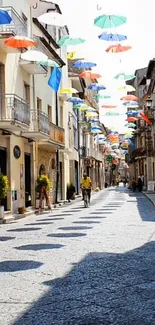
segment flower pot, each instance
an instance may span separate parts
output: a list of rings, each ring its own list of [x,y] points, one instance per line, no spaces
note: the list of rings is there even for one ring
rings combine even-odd
[[[3,219],[4,217],[4,206],[0,206],[0,219]]]
[[[18,209],[18,213],[20,214],[24,214],[25,211],[23,207],[19,208]]]

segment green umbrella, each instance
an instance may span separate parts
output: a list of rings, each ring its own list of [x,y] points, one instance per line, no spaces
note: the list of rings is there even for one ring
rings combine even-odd
[[[125,23],[126,23],[127,20],[126,17],[122,16],[112,15],[103,15],[96,17],[94,21],[94,25],[103,29],[106,28],[112,28],[117,27]]]
[[[39,61],[38,64],[45,66],[52,67],[59,67],[59,65],[54,61],[50,59],[46,59],[48,60]]]
[[[132,123],[127,123],[125,126],[129,128],[136,128],[136,124]]]
[[[74,105],[74,108],[77,109],[84,108],[88,108],[89,106],[87,104],[83,103],[79,104]]]
[[[118,80],[119,79],[123,79],[124,81],[131,80],[135,78],[135,75],[130,74],[132,75],[125,75],[124,73],[120,73],[118,74],[114,77],[114,78]]]
[[[77,45],[81,44],[85,42],[85,40],[80,38],[71,38],[70,36],[66,35],[62,37],[57,43],[59,46],[70,46]]]
[[[97,99],[108,99],[112,97],[109,95],[102,95],[98,94],[96,95],[92,98]]]

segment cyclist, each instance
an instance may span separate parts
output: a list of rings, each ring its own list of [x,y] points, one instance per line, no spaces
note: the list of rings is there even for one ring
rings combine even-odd
[[[83,196],[82,200],[84,200],[84,192],[85,188],[87,190],[89,203],[90,203],[91,194],[92,182],[90,178],[90,176],[89,178],[85,172],[83,175],[82,181],[81,179],[81,184],[80,186],[82,190],[82,196]]]

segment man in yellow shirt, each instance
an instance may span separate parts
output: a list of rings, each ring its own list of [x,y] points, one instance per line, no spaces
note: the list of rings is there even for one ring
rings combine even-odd
[[[79,186],[81,186],[83,199],[81,200],[84,200],[84,190],[86,189],[88,192],[88,196],[89,202],[90,204],[91,192],[92,182],[90,178],[90,176],[89,178],[85,172],[81,181],[81,185]]]

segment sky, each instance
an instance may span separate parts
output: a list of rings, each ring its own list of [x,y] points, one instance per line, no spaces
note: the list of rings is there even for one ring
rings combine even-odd
[[[154,9],[155,4],[153,0],[93,0],[57,0],[56,2],[60,5],[64,18],[70,32],[70,36],[83,38],[87,41],[80,46],[75,47],[78,57],[82,57],[98,64],[93,70],[103,75],[99,82],[112,89],[114,82],[113,78],[117,73],[124,72],[128,74],[134,74],[136,69],[146,67],[148,64],[149,60],[155,57],[154,32],[155,28]],[[96,17],[103,14],[108,14],[123,15],[127,17],[127,23],[113,30],[114,33],[121,33],[127,36],[127,41],[121,43],[125,45],[129,45],[133,48],[127,52],[119,54],[110,54],[105,52],[105,50],[110,44],[109,43],[98,39],[98,37],[104,30],[94,26],[93,22]],[[120,58],[122,62],[120,64]],[[70,52],[71,48],[68,49]]]

